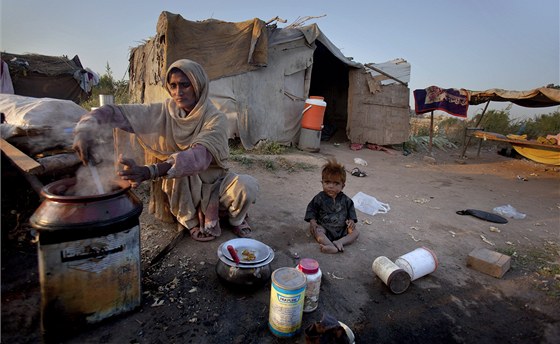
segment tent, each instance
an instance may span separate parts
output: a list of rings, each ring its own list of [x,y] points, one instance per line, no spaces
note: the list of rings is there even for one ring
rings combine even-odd
[[[88,69],[84,69],[77,55],[70,59],[64,56],[48,56],[36,54],[30,54],[20,55],[1,52],[1,59],[8,67],[13,85],[15,95],[40,98],[51,98],[69,100],[79,104],[79,103],[88,99],[91,95],[91,87],[99,82],[97,75]]]
[[[525,91],[521,91],[498,89],[490,89],[482,91],[477,91],[462,89],[442,89],[436,86],[431,86],[425,89],[420,89],[414,90],[415,104],[415,113],[420,114],[431,112],[430,139],[430,153],[433,133],[433,110],[441,110],[451,115],[466,119],[467,110],[469,105],[477,105],[487,103],[473,130],[477,128],[481,122],[491,101],[506,102],[510,102],[523,107],[538,108],[556,106],[560,106],[560,89],[549,87],[542,87]],[[469,136],[467,141],[464,145],[461,157],[464,157],[467,148],[470,143],[472,136]],[[485,135],[483,139],[487,139],[492,136]],[[502,142],[505,138],[496,138]],[[543,149],[542,145],[533,145],[538,146]]]
[[[361,64],[346,57],[321,31],[317,25],[290,25],[281,29],[271,21],[267,23],[257,18],[235,23],[211,19],[197,22],[187,20],[179,15],[163,11],[159,17],[155,36],[131,50],[129,67],[131,99],[135,102],[144,103],[160,101],[168,97],[162,86],[163,75],[168,65],[180,58],[192,59],[203,65],[210,78],[210,95],[216,106],[228,116],[230,138],[239,137],[245,148],[250,149],[264,139],[287,145],[294,145],[298,142],[305,101],[309,96],[322,96],[327,104],[323,123],[326,128],[335,129],[352,143],[397,144],[407,141],[409,126],[409,90],[407,86],[410,74],[410,65],[401,59],[382,64]]]
[[[542,87],[526,91],[513,91],[501,89],[491,89],[483,91],[472,91],[468,90],[467,93],[469,100],[469,104],[476,105],[492,101],[507,102],[511,102],[519,106],[533,108],[556,106],[560,105],[560,89],[549,87]]]
[[[485,107],[475,126],[477,128],[481,122],[489,104],[491,101],[506,102],[511,102],[522,107],[537,108],[555,106],[560,106],[560,89],[549,87],[542,87],[525,91],[515,91],[500,89],[491,89],[483,91],[466,91],[469,104],[476,105],[486,103]],[[556,147],[546,147],[546,145],[538,145],[534,143],[530,145],[526,142],[510,142],[518,153],[532,160],[543,163],[560,165],[560,153]],[[465,145],[461,154],[461,158],[463,158],[471,139],[470,135]]]

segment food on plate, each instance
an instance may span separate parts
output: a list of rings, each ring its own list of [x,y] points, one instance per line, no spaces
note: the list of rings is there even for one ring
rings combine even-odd
[[[256,258],[255,251],[247,249],[243,249],[241,254],[243,259],[243,260],[248,261],[254,261]]]

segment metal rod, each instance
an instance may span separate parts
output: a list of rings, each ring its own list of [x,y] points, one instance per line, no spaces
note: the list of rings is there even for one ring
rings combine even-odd
[[[406,86],[408,86],[408,84],[385,72],[377,68],[370,64],[365,64],[365,66],[371,69],[396,81]]]

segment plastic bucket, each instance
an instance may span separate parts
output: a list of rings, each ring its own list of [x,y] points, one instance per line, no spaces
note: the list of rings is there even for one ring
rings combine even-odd
[[[321,130],[314,130],[303,128],[301,128],[300,132],[300,136],[298,144],[298,148],[305,151],[312,152],[320,152],[321,136]]]
[[[305,101],[305,107],[302,113],[302,120],[301,124],[302,128],[320,131],[322,130],[324,114],[327,105],[323,97],[315,96],[310,96],[310,98]]]
[[[398,266],[386,257],[382,256],[376,258],[372,264],[372,269],[375,274],[386,284],[393,293],[398,294],[404,292],[409,286],[411,281],[410,276],[407,272]]]
[[[395,264],[407,272],[410,276],[412,281],[424,276],[433,272],[437,269],[438,263],[437,257],[433,251],[425,247],[421,247],[416,249],[413,251],[399,257],[395,260]]]

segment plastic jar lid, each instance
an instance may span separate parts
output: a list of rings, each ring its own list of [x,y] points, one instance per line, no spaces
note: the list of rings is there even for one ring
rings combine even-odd
[[[299,266],[301,271],[306,274],[313,274],[318,272],[319,268],[319,264],[316,260],[309,258],[304,258],[300,260]]]
[[[307,104],[315,105],[323,107],[326,107],[326,102],[320,99],[318,99],[310,98],[305,101],[306,105]]]

